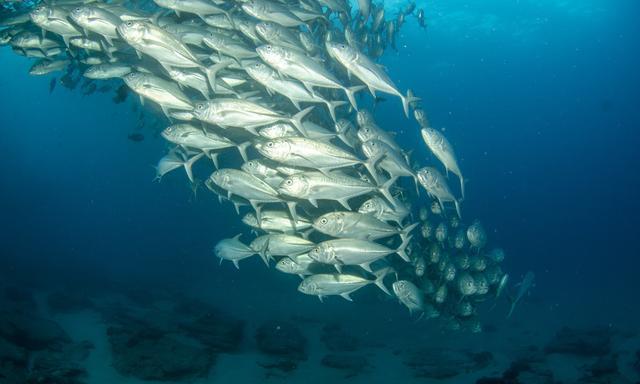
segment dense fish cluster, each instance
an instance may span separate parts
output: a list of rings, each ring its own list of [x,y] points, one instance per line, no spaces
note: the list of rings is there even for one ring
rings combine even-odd
[[[158,106],[171,122],[160,134],[172,147],[157,165],[157,179],[176,169],[184,169],[191,183],[198,183],[193,164],[209,158],[212,171],[203,183],[221,199],[232,203],[243,221],[258,237],[238,236],[217,242],[214,255],[235,264],[256,254],[279,272],[301,276],[298,291],[321,298],[337,295],[352,301],[351,293],[372,284],[407,307],[416,316],[445,319],[450,328],[481,329],[475,316],[477,304],[500,295],[508,278],[500,267],[505,252],[487,247],[487,235],[479,221],[466,226],[461,220],[460,200],[464,197],[464,180],[453,147],[439,130],[431,128],[418,97],[397,87],[381,65],[375,62],[389,46],[395,48],[397,32],[411,15],[424,28],[424,12],[409,3],[388,19],[390,12],[368,0],[359,0],[355,12],[346,0],[155,0],[156,6],[133,9],[120,2],[59,0],[39,5],[29,12],[1,20],[0,43],[9,45],[16,53],[38,59],[29,72],[36,76],[75,67],[90,81],[121,81],[142,100]],[[416,120],[426,145],[440,164],[420,168],[410,165],[409,156],[397,143],[393,134],[378,126],[371,110],[384,94],[398,97],[405,115]],[[449,172],[459,180],[459,194],[449,188]],[[219,154],[233,152],[222,161]]]

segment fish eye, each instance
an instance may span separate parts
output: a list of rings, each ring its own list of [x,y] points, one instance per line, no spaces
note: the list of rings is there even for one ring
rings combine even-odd
[[[328,220],[326,218],[322,218],[320,221],[321,224],[327,224]]]
[[[204,109],[204,105],[203,104],[199,104],[195,107],[199,110],[203,110]]]
[[[286,182],[287,185],[292,185],[293,183],[294,182],[290,179],[289,178]]]
[[[273,142],[269,142],[268,144],[267,142],[267,147],[271,148],[275,145],[274,144]]]
[[[132,21],[128,21],[127,23],[126,21],[126,25],[127,27],[131,27],[133,26],[133,22]]]

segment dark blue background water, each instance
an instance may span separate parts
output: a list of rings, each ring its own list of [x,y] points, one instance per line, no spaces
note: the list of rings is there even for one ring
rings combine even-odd
[[[638,155],[640,112],[637,5],[635,1],[550,1],[427,2],[428,30],[422,30],[411,17],[399,36],[399,52],[389,52],[383,61],[401,89],[411,87],[422,99],[433,125],[445,131],[457,151],[469,187],[463,209],[464,219],[480,218],[490,231],[491,241],[507,249],[506,267],[516,280],[527,270],[535,271],[538,281],[534,293],[552,317],[557,310],[567,314],[577,309],[590,316],[588,321],[610,323],[628,322],[637,315],[638,269]],[[165,152],[165,144],[147,127],[143,131],[147,139],[139,144],[126,139],[137,123],[130,104],[113,105],[110,94],[85,97],[58,87],[51,96],[48,92],[50,77],[31,77],[27,73],[30,62],[4,48],[0,50],[0,126],[2,130],[2,154],[0,164],[1,274],[11,279],[28,280],[44,285],[62,281],[82,288],[107,286],[114,281],[182,287],[209,287],[212,293],[248,307],[256,306],[266,290],[283,299],[272,303],[273,310],[289,305],[318,305],[316,299],[295,294],[297,279],[267,271],[258,259],[244,262],[239,273],[230,264],[219,268],[211,250],[217,240],[246,231],[230,205],[219,205],[215,196],[203,190],[194,198],[181,171],[172,172],[160,184],[152,182],[155,172],[152,167]],[[382,127],[402,132],[399,139],[405,147],[414,149],[413,159],[425,164],[432,161],[418,136],[417,123],[402,116],[399,102],[390,96],[376,114]]]

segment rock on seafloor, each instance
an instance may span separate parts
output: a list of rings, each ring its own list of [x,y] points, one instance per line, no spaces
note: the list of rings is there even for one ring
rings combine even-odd
[[[80,292],[68,290],[63,291],[59,291],[49,294],[46,299],[46,302],[49,312],[53,314],[77,312],[83,310],[92,308],[93,304],[92,300],[87,296]]]
[[[70,339],[66,332],[55,322],[44,318],[34,314],[21,313],[5,311],[0,311],[0,336],[10,342],[21,347],[31,350],[39,350],[47,348],[53,345],[59,345],[69,343]]]
[[[178,302],[172,309],[166,310],[152,309],[139,311],[118,307],[108,309],[108,318],[111,322],[107,332],[113,357],[113,365],[120,374],[144,380],[172,381],[191,380],[207,376],[216,359],[218,353],[235,351],[242,340],[244,326],[243,322],[219,311],[205,303],[193,301]]]
[[[121,374],[125,376],[132,376],[144,380],[170,381],[175,380],[190,380],[206,376],[214,362],[216,355],[203,346],[181,340],[175,335],[171,335],[158,330],[140,328],[110,327],[107,331],[112,350],[114,368]]]
[[[369,365],[369,363],[366,357],[362,355],[349,354],[345,353],[332,353],[324,356],[321,361],[321,364],[326,367],[339,370],[344,371],[347,378],[355,376],[363,372]]]
[[[299,329],[294,325],[286,321],[268,321],[260,326],[257,330],[255,337],[258,348],[263,354],[280,357],[284,357],[296,360],[306,360],[307,356],[307,340]]]
[[[328,324],[323,327],[322,332],[321,339],[329,351],[336,352],[340,352],[353,351],[357,350],[361,343],[357,337],[347,332],[338,324]]]
[[[608,328],[602,327],[580,330],[565,327],[556,333],[553,339],[549,342],[545,348],[545,352],[549,354],[553,353],[574,355],[579,356],[592,357],[603,356],[610,353],[613,334],[612,330]]]
[[[460,374],[474,372],[485,368],[492,364],[494,360],[493,355],[489,352],[482,352],[462,351],[450,349],[426,348],[420,348],[404,352],[404,364],[412,368],[414,377],[436,379],[446,379],[454,377]]]
[[[16,288],[0,290],[0,305],[4,310],[0,311],[0,384],[34,384],[38,383],[69,384],[81,384],[86,382],[87,374],[84,368],[84,362],[93,347],[92,343],[86,342],[74,343],[59,324],[39,314],[32,295],[29,291]]]

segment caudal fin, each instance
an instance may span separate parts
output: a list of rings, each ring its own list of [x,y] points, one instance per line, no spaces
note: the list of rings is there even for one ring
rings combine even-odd
[[[237,148],[244,162],[248,161],[246,150],[252,143],[249,141],[242,143],[237,145]]]
[[[408,237],[409,233],[413,231],[419,224],[420,223],[415,223],[411,224],[402,229],[401,233],[400,231],[400,236],[403,242],[404,242],[407,237]]]
[[[334,122],[336,122],[336,116],[335,109],[340,106],[347,104],[345,101],[327,101],[329,100],[325,101],[331,117]]]
[[[306,130],[303,125],[302,123],[302,119],[311,112],[314,108],[314,106],[310,106],[301,111],[296,114],[291,118],[289,120],[303,136],[308,137]]]
[[[202,152],[198,154],[190,158],[190,159],[183,163],[185,170],[190,181],[193,183],[194,181],[192,170],[192,168],[193,164],[203,157],[205,153],[203,152]]]
[[[454,200],[454,202],[456,210],[458,217],[459,218],[461,219],[461,211],[460,204],[458,200]]]
[[[208,80],[211,89],[215,92],[216,88],[216,78],[217,72],[227,67],[232,64],[233,64],[233,60],[224,60],[209,67],[204,67],[205,74]]]
[[[392,296],[391,292],[390,292],[384,284],[384,278],[389,274],[394,272],[396,271],[392,268],[390,267],[386,267],[379,270],[373,272],[373,273],[376,277],[373,283],[377,286],[384,292],[388,295]]]
[[[358,110],[357,103],[355,99],[355,93],[365,88],[365,86],[354,86],[352,87],[344,87],[343,89],[349,100],[349,101],[353,107],[356,111]]]
[[[388,180],[381,186],[378,189],[379,191],[392,206],[396,208],[397,204],[396,200],[392,195],[389,189],[394,184],[398,177],[393,177]]]
[[[411,261],[409,257],[406,252],[406,249],[409,244],[409,243],[412,238],[412,236],[408,236],[404,238],[403,239],[402,244],[400,245],[396,251],[396,252],[401,258],[407,262]]]
[[[407,95],[405,96],[401,95],[403,94],[398,94],[398,95],[401,99],[405,115],[408,119],[409,115],[409,109],[410,105],[416,102],[422,100],[418,97],[412,95],[414,94],[409,90],[408,90]]]

